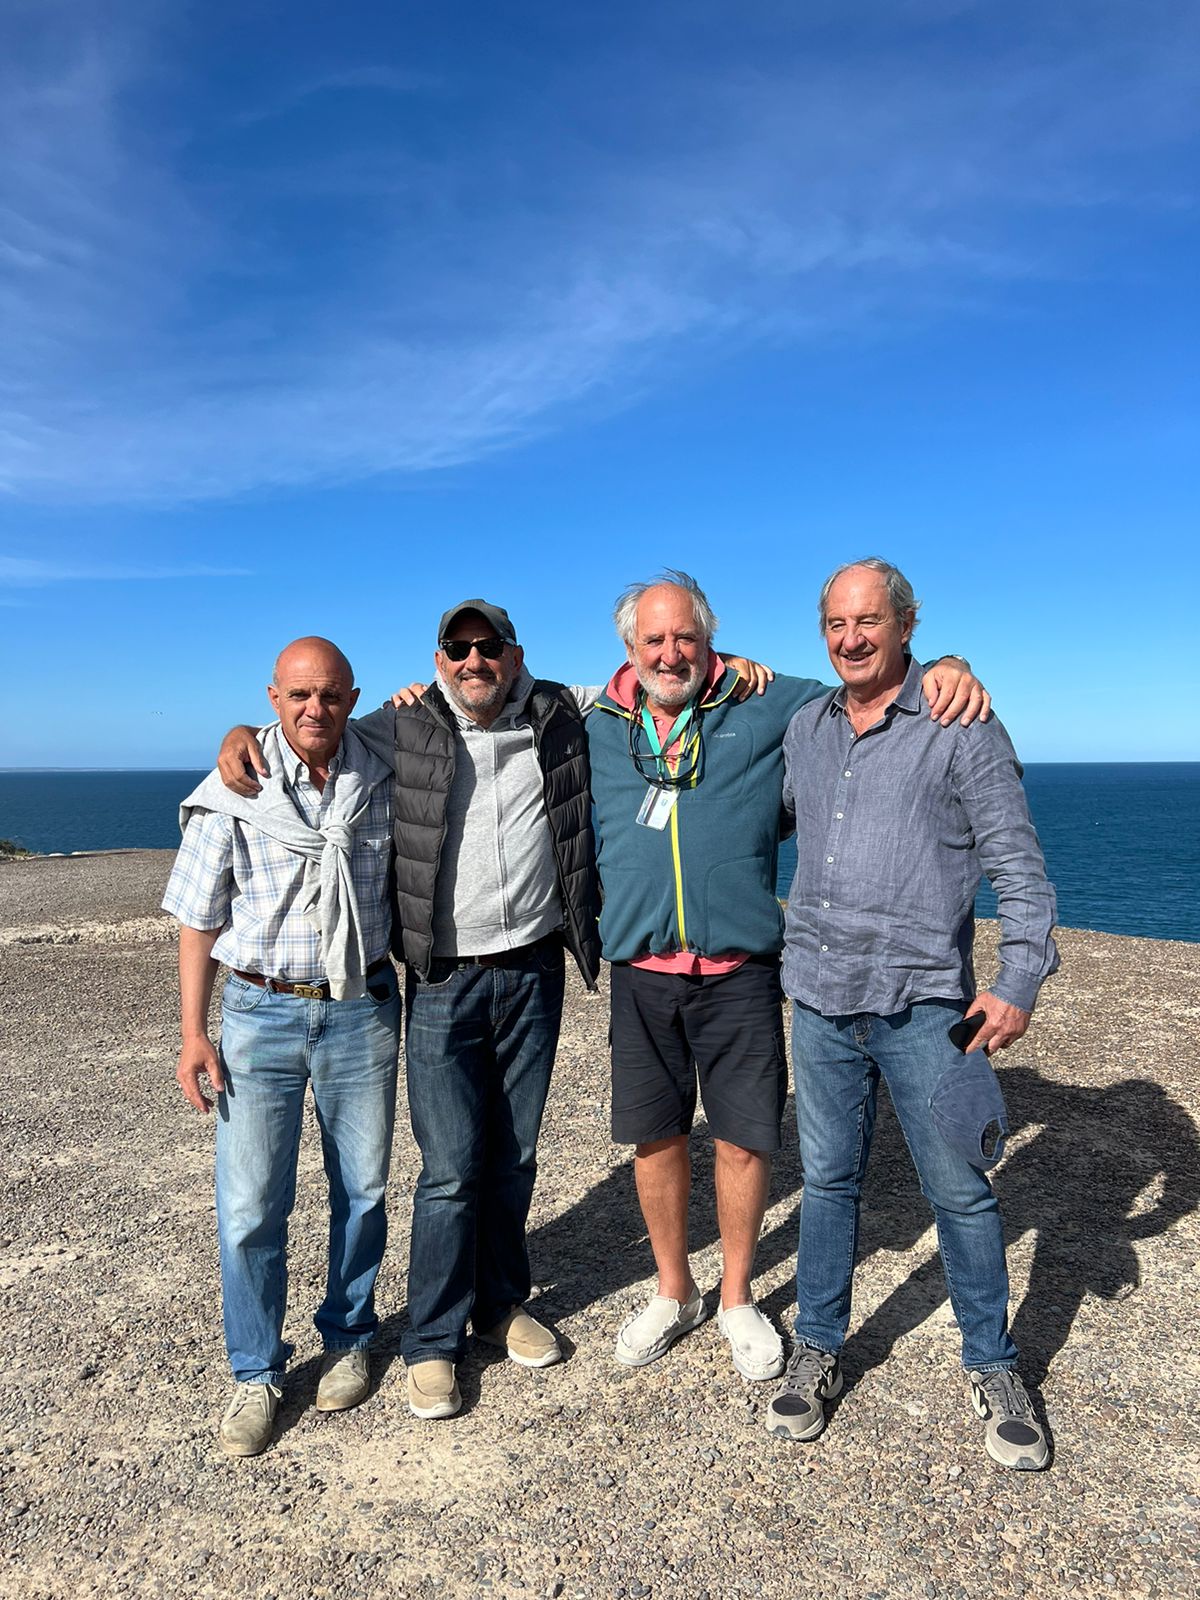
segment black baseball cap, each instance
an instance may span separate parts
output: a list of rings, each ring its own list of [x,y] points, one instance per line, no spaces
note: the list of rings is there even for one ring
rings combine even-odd
[[[968,1054],[945,1071],[936,1084],[930,1103],[934,1123],[944,1140],[975,1167],[986,1171],[1001,1160],[1010,1127],[999,1079],[984,1051],[978,1050]]]
[[[517,645],[516,631],[506,610],[481,599],[466,599],[444,613],[439,624],[437,638],[439,642],[445,638],[461,614],[471,612],[480,614],[495,631],[495,635],[511,645]]]

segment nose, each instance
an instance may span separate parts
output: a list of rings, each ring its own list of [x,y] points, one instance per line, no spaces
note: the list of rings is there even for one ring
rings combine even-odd
[[[860,627],[855,622],[848,622],[842,637],[842,649],[848,651],[852,651],[858,648],[864,640],[865,636]]]
[[[660,662],[667,667],[678,665],[682,658],[678,642],[669,636],[664,639],[660,652]]]

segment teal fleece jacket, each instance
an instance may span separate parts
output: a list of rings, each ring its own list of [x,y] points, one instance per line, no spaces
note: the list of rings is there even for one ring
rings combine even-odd
[[[783,775],[782,737],[799,707],[829,691],[815,680],[777,676],[765,694],[737,703],[731,697],[738,675],[729,667],[700,700],[699,723],[703,754],[698,783],[681,789],[667,827],[659,831],[635,821],[648,786],[629,757],[629,736],[636,682],[629,667],[621,669],[586,719],[597,833],[597,859],[603,895],[600,929],[604,956],[612,962],[685,949],[709,956],[777,953],[783,945],[783,922],[776,886]]]

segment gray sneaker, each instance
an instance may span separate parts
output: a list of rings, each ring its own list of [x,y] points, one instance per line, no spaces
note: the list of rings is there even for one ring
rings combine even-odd
[[[709,1314],[699,1290],[694,1286],[687,1301],[682,1303],[667,1297],[655,1295],[644,1309],[626,1319],[617,1336],[614,1354],[617,1361],[625,1366],[638,1367],[648,1364],[659,1358],[680,1338],[704,1322]]]
[[[366,1398],[370,1390],[368,1354],[365,1347],[327,1351],[322,1361],[320,1379],[316,1395],[315,1406],[318,1411],[339,1411],[351,1408]]]
[[[986,1373],[968,1371],[972,1404],[976,1412],[985,1422],[985,1447],[992,1459],[1005,1468],[1030,1471],[1042,1470],[1049,1463],[1049,1449],[1045,1434],[1035,1415],[1028,1395],[1019,1376],[1013,1370],[1001,1369]]]
[[[799,1345],[792,1353],[779,1388],[768,1406],[766,1418],[767,1432],[798,1442],[811,1440],[822,1432],[826,1423],[824,1402],[842,1393],[843,1381],[839,1357],[806,1345]]]
[[[271,1442],[275,1417],[282,1390],[271,1383],[237,1383],[231,1402],[223,1417],[219,1431],[220,1444],[227,1454],[242,1457],[257,1455],[265,1450]]]

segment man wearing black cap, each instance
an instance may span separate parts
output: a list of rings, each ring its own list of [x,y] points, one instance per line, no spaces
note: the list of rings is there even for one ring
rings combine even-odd
[[[768,1431],[798,1441],[814,1439],[825,1426],[825,1402],[842,1391],[840,1353],[849,1323],[860,1191],[870,1149],[879,1079],[884,1078],[936,1222],[947,1287],[962,1338],[962,1359],[989,1455],[1004,1467],[1036,1471],[1049,1461],[1046,1438],[1016,1371],[1017,1351],[1007,1326],[1008,1282],[1000,1209],[983,1170],[997,1158],[982,1143],[989,1121],[1005,1131],[1003,1102],[985,1055],[1022,1037],[1042,982],[1059,964],[1052,936],[1056,902],[1022,790],[1021,769],[1006,732],[997,720],[940,730],[930,719],[917,665],[906,655],[919,604],[902,572],[876,557],[835,571],[820,593],[820,623],[841,688],[809,703],[793,717],[784,740],[784,806],[795,818],[798,861],[786,913],[783,986],[792,1001],[796,1108],[805,1178],[797,1266],[796,1347],[767,1415]],[[977,994],[971,957],[974,895],[984,872],[996,888],[1001,926],[1000,971],[988,991]]]
[[[438,623],[435,683],[418,702],[384,707],[353,724],[364,744],[394,765],[395,910],[392,949],[406,964],[406,1069],[410,1116],[423,1163],[414,1199],[403,1351],[411,1411],[425,1420],[453,1416],[462,1405],[454,1367],[465,1354],[467,1327],[522,1366],[543,1367],[562,1359],[558,1339],[523,1308],[531,1288],[525,1230],[536,1172],[536,1145],[558,1040],[564,989],[564,951],[569,948],[589,989],[599,971],[598,906],[583,709],[596,692],[535,679],[526,671],[513,623],[505,610],[477,597],[450,608]],[[244,794],[257,787],[242,765],[264,768],[251,728],[227,735],[219,763],[223,778]]]
[[[402,1337],[412,1411],[425,1419],[453,1415],[461,1404],[453,1366],[464,1354],[468,1318],[479,1338],[504,1349],[517,1364],[540,1368],[562,1357],[556,1338],[523,1308],[531,1288],[525,1229],[536,1172],[536,1144],[558,1040],[564,988],[564,946],[570,949],[587,985],[594,989],[599,966],[598,909],[581,692],[529,675],[507,611],[474,598],[447,610],[438,629],[437,682],[414,706],[384,707],[364,723],[388,722],[395,763],[396,945],[407,963],[406,1058],[410,1114],[424,1163],[415,1195],[408,1279],[409,1328]]]

